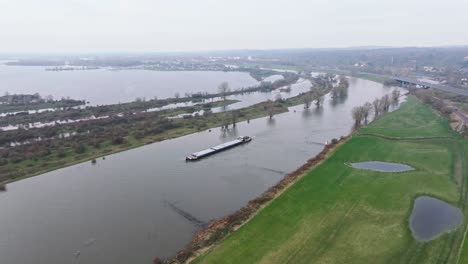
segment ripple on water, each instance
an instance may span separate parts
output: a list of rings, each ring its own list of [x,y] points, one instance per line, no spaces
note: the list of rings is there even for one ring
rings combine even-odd
[[[354,168],[368,170],[383,172],[403,172],[407,171],[414,170],[414,168],[408,165],[398,163],[394,163],[375,161],[366,161],[368,162],[350,163],[350,165]]]
[[[448,232],[457,228],[463,223],[463,215],[460,209],[445,202],[438,199],[426,196],[421,196],[415,200],[412,212],[410,218],[410,228],[414,238],[420,241],[429,241],[434,239],[443,233]]]

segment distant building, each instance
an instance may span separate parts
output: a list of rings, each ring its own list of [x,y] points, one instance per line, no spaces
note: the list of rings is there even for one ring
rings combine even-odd
[[[423,68],[425,72],[439,72],[440,70],[438,68],[430,66],[424,66]]]
[[[357,62],[359,63],[355,63],[354,66],[357,67],[366,67],[368,65],[367,62]]]

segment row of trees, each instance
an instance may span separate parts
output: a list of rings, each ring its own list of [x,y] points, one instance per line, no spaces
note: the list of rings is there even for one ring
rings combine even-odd
[[[352,110],[352,116],[355,121],[355,126],[360,126],[363,122],[367,125],[369,116],[372,114],[374,115],[374,119],[380,115],[385,113],[389,111],[391,104],[399,104],[400,91],[396,89],[392,91],[391,95],[387,94],[380,98],[376,98],[372,103],[368,102],[361,106],[354,107]]]
[[[292,73],[283,73],[283,79],[278,80],[271,82],[265,81],[256,86],[244,88],[233,90],[230,87],[228,82],[222,82],[218,87],[218,93],[214,93],[210,94],[205,92],[191,93],[185,93],[185,98],[193,98],[198,99],[218,97],[218,96],[226,100],[228,95],[240,94],[254,92],[269,92],[275,89],[286,86],[296,83],[299,79],[299,75]],[[182,99],[180,93],[176,92],[174,95],[175,99]]]

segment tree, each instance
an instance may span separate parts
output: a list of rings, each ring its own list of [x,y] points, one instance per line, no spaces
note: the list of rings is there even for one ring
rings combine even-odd
[[[400,94],[400,90],[396,89],[395,88],[392,92],[392,99],[393,103],[398,103],[399,101]]]
[[[331,92],[331,96],[333,99],[340,98],[345,98],[348,94],[349,82],[347,78],[342,76],[343,77],[340,77],[339,85],[332,88]]]
[[[266,103],[266,108],[269,114],[269,118],[272,119],[274,114],[274,102],[270,100],[269,99]]]
[[[312,91],[312,101],[316,103],[314,104],[318,107],[323,103],[324,99],[324,97],[319,90],[316,89]]]
[[[383,112],[387,112],[388,111],[391,104],[390,96],[387,94],[383,96],[380,101],[381,109]]]
[[[78,154],[84,153],[86,150],[86,148],[84,144],[80,142],[78,143],[76,143],[74,147],[75,152]]]
[[[236,126],[237,118],[239,114],[238,111],[234,110],[232,112],[231,110],[232,116],[232,122],[234,128]]]
[[[313,99],[311,94],[309,93],[305,94],[303,97],[304,103],[304,107],[305,109],[309,109],[310,107],[311,102],[312,104],[312,99]]]
[[[380,101],[377,97],[373,102],[374,114],[374,118],[378,116],[380,112]]]
[[[174,96],[176,99],[180,98],[180,95],[177,91]]]
[[[349,89],[349,82],[347,78],[343,76],[340,77],[339,85],[347,89],[348,87]]]
[[[225,102],[226,100],[226,96],[229,91],[230,93],[230,88],[228,82],[223,82],[218,86],[218,90],[221,95],[221,97],[222,97]]]
[[[360,125],[364,117],[364,115],[363,106],[357,106],[352,109],[352,116],[355,121],[355,125],[358,126]]]
[[[371,112],[373,108],[373,105],[371,103],[367,102],[363,105],[363,114],[366,125],[368,121],[368,117]]]

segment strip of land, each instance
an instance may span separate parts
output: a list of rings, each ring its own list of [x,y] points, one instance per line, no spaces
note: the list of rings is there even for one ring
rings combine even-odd
[[[336,149],[327,160],[307,172],[293,185],[259,211],[257,215],[234,232],[224,237],[213,238],[211,246],[201,251],[193,263],[464,263],[468,262],[468,246],[464,243],[466,235],[466,222],[456,230],[442,235],[433,241],[422,243],[413,238],[408,225],[408,220],[414,199],[421,195],[433,196],[455,205],[462,209],[467,220],[467,190],[468,164],[466,157],[468,142],[450,129],[447,120],[411,96],[399,110],[384,116],[353,135],[351,139]],[[387,173],[357,170],[346,166],[346,162],[359,162],[371,160],[402,163],[412,166],[415,170],[402,173]]]

